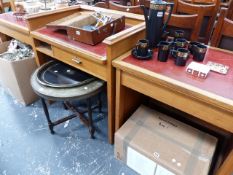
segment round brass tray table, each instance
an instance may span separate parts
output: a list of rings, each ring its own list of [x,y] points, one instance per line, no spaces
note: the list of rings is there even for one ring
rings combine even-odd
[[[55,87],[45,86],[41,84],[37,81],[37,75],[40,69],[39,67],[33,74],[31,77],[31,83],[32,87],[35,92],[41,99],[43,108],[48,124],[51,134],[55,133],[53,129],[54,127],[55,126],[66,121],[76,117],[79,117],[82,122],[89,128],[89,131],[92,139],[94,136],[95,129],[93,125],[92,116],[92,110],[96,108],[98,108],[100,113],[101,111],[102,106],[101,97],[101,93],[105,84],[103,80],[95,79],[83,85],[75,87],[57,88]],[[58,101],[62,101],[65,109],[68,109],[73,112],[73,114],[67,117],[62,118],[56,121],[51,121],[47,105],[46,104],[45,100]],[[80,110],[69,102],[72,100],[86,100],[87,108],[86,110]],[[91,98],[98,95],[98,101],[96,105],[92,106],[91,102]],[[87,119],[84,115],[84,113],[87,113]]]

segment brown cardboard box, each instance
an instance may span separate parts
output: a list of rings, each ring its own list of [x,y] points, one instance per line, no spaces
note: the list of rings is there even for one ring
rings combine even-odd
[[[31,75],[33,72],[37,67],[34,58],[27,58],[29,59],[24,59],[16,61],[11,61],[0,59],[0,82],[3,87],[10,91],[10,95],[11,93],[17,100],[25,105],[29,104],[36,100],[38,98],[36,94],[33,91],[30,84],[30,79]],[[10,42],[9,41],[7,42],[3,42],[0,46],[0,53],[7,51],[7,48]]]
[[[207,175],[209,171],[211,163],[215,150],[217,142],[216,138],[192,127],[156,111],[144,106],[140,106],[137,110],[115,134],[115,157],[123,161],[130,167],[140,174],[147,175]]]

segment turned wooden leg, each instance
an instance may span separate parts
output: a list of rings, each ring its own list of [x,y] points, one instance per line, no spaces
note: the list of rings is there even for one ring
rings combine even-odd
[[[94,139],[94,135],[95,129],[93,125],[92,115],[91,100],[89,97],[87,100],[88,115],[89,129],[90,134],[92,139]]]
[[[55,133],[53,129],[53,123],[51,122],[48,110],[48,109],[45,101],[42,97],[41,100],[44,112],[47,120],[48,124],[51,134],[54,134]]]
[[[67,106],[66,106],[65,102],[61,103],[63,104],[63,108],[66,110],[68,110]]]

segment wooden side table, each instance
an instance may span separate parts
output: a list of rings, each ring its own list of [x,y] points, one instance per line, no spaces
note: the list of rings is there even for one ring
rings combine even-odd
[[[95,130],[92,120],[92,110],[98,107],[99,108],[99,112],[101,112],[101,101],[100,94],[103,89],[105,83],[101,80],[96,79],[83,85],[74,87],[58,88],[54,87],[50,87],[42,85],[37,81],[37,76],[39,72],[40,69],[37,69],[33,74],[31,78],[31,84],[34,91],[41,99],[42,104],[43,108],[48,124],[51,134],[55,133],[53,128],[57,125],[76,117],[79,117],[80,119],[89,129],[90,134],[91,138],[94,138],[94,134]],[[62,101],[64,105],[65,109],[69,109],[73,114],[69,116],[65,117],[62,118],[56,121],[51,121],[47,105],[46,104],[45,100],[60,101]],[[85,100],[87,105],[87,109],[84,111],[79,110],[79,108],[71,104],[72,99],[73,100]],[[99,95],[98,104],[96,105],[92,105],[91,102],[91,98],[98,95]],[[87,112],[87,118],[83,115]]]

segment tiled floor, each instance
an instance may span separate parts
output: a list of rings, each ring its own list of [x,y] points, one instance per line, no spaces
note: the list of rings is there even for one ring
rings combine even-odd
[[[43,113],[41,103],[38,101],[26,107],[23,106],[6,93],[4,89],[0,86],[0,175],[135,175],[136,173],[114,158],[113,149],[115,148],[107,142],[107,118],[106,107],[102,116],[95,114],[95,125],[98,130],[95,134],[96,138],[95,140],[90,139],[87,128],[83,126],[77,118],[73,119],[68,123],[65,123],[55,127],[56,135],[51,135],[48,129],[44,114]],[[61,103],[55,103],[50,106],[51,118],[55,116],[62,116],[68,114],[68,111],[63,110]]]

